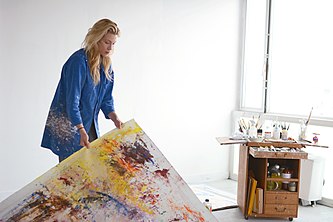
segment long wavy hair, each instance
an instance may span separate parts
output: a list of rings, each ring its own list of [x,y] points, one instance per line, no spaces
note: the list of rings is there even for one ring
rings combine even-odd
[[[91,75],[95,85],[99,84],[100,78],[100,66],[103,65],[105,74],[107,79],[111,80],[111,73],[110,71],[111,59],[109,56],[103,57],[100,55],[97,43],[108,33],[115,34],[113,35],[120,36],[120,31],[116,23],[108,19],[101,19],[94,24],[92,28],[89,29],[87,34],[82,45],[87,55],[89,67],[90,67]]]

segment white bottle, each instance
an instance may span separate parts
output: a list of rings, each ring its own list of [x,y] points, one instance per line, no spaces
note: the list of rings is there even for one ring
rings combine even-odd
[[[212,212],[212,205],[209,201],[209,199],[205,199],[204,204],[207,209],[211,212]]]
[[[264,138],[267,139],[271,139],[271,137],[272,137],[270,128],[267,124],[264,134]]]
[[[250,125],[248,136],[249,134],[249,139],[256,139],[257,137],[257,129],[255,125],[255,122],[251,120],[250,121],[251,127]]]
[[[277,123],[275,125],[274,123],[273,134],[273,139],[280,139],[280,136],[281,130]]]

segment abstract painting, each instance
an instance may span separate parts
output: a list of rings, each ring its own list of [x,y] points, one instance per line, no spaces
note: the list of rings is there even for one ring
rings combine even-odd
[[[213,214],[207,210],[197,197],[156,146],[133,119],[123,125],[122,129],[114,129],[91,143],[91,149],[83,148],[30,183],[0,203],[0,221],[113,221],[122,222],[131,221],[140,222],[161,221],[165,222],[180,221],[217,221]]]

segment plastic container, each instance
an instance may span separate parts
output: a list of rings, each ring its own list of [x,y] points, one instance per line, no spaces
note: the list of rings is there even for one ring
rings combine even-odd
[[[264,134],[264,139],[271,139],[272,135],[271,136],[271,131],[269,126],[266,126],[266,128]]]
[[[205,199],[204,204],[207,209],[211,212],[212,212],[212,205],[209,201],[209,199]]]
[[[273,130],[273,139],[280,139],[280,135],[281,131],[280,127],[276,124],[275,123]]]
[[[250,126],[248,134],[250,140],[251,139],[256,139],[257,137],[257,129],[255,125],[255,122],[251,120],[250,121],[251,126]]]

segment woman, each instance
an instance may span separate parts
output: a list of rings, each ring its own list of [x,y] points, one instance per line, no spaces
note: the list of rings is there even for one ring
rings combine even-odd
[[[46,123],[41,146],[49,149],[58,156],[60,162],[84,146],[89,148],[90,142],[94,140],[99,136],[98,119],[98,114],[101,109],[105,117],[112,120],[117,128],[121,128],[122,123],[119,119],[114,109],[112,93],[114,80],[114,73],[112,69],[110,56],[113,52],[114,46],[119,35],[120,31],[117,24],[108,19],[101,19],[94,24],[87,34],[83,43],[83,48],[73,53],[63,66],[60,80],[57,87],[51,106]]]

